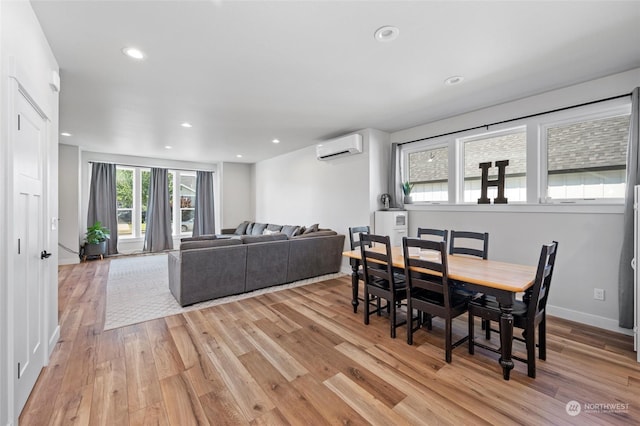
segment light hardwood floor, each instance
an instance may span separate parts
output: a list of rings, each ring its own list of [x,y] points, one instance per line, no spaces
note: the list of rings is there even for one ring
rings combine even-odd
[[[477,348],[474,356],[468,354],[466,345],[454,350],[452,364],[444,363],[443,324],[435,318],[433,330],[416,332],[413,347],[406,344],[406,332],[399,328],[397,339],[390,339],[387,319],[373,317],[370,326],[364,326],[361,313],[353,314],[350,302],[350,279],[341,278],[103,332],[106,285],[110,260],[59,267],[59,288],[61,337],[20,418],[20,425],[217,425],[424,424],[532,424],[640,424],[640,364],[635,362],[632,338],[549,317],[547,361],[539,361],[536,380],[527,377],[525,364],[517,362],[510,381],[503,381],[496,354]],[[610,412],[610,406],[589,406],[595,412],[586,413],[584,404],[629,404],[618,413]],[[574,418],[566,413],[567,402],[577,400],[584,410]],[[466,315],[455,321],[454,337],[465,335]]]

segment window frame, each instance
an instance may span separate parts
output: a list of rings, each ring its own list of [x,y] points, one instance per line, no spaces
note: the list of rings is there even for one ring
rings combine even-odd
[[[554,127],[569,125],[585,121],[590,121],[618,117],[624,115],[630,115],[631,111],[631,104],[629,99],[616,99],[602,103],[574,108],[553,114],[554,120],[540,120],[538,127],[539,142],[540,200],[540,204],[624,204],[624,197],[614,198],[552,198],[548,196],[548,149],[547,130]],[[625,163],[625,174],[627,165]]]
[[[494,126],[493,130],[487,130],[479,133],[475,131],[470,135],[457,137],[455,141],[457,154],[456,173],[457,171],[456,204],[467,205],[475,205],[478,201],[464,201],[465,179],[465,143],[523,132],[525,135],[525,174],[526,182],[525,189],[526,195],[524,201],[509,201],[509,204],[525,204],[529,202],[529,193],[528,189],[529,185],[529,169],[528,146],[530,143],[527,131],[527,123],[522,123],[515,126],[515,122],[506,127],[502,126]]]
[[[401,174],[403,182],[408,180],[409,168],[409,155],[414,153],[436,149],[447,148],[448,154],[448,168],[447,173],[448,195],[447,201],[420,201],[415,204],[450,204],[451,200],[455,199],[455,190],[452,191],[451,180],[455,178],[455,167],[451,167],[451,166],[455,160],[455,153],[452,154],[452,147],[454,146],[455,140],[450,136],[432,139],[416,145],[412,148],[402,149],[401,160]]]

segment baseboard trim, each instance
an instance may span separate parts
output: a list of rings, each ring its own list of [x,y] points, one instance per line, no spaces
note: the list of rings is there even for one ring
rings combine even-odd
[[[60,338],[60,325],[58,324],[52,335],[49,340],[48,345],[49,352],[47,357],[47,361],[44,365],[48,365],[48,362],[56,346],[56,345]]]
[[[633,336],[633,330],[619,327],[617,320],[612,319],[590,314],[556,306],[553,306],[548,304],[546,308],[549,315],[600,328],[610,331],[626,335]]]

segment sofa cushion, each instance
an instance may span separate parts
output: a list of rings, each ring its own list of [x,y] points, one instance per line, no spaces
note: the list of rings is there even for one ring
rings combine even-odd
[[[312,238],[317,237],[328,236],[337,235],[337,232],[332,230],[323,230],[321,231],[313,232],[309,233],[305,233],[300,235],[293,236],[291,239]]]
[[[208,234],[206,235],[202,235],[194,237],[187,237],[181,238],[181,242],[197,241],[208,240],[214,240],[218,237],[214,234]]]
[[[317,232],[319,228],[319,224],[317,223],[306,228],[303,234],[314,233],[312,232]]]
[[[237,239],[208,239],[210,240],[188,241],[180,244],[180,250],[185,250],[205,248],[224,246],[238,245],[243,244]]]
[[[284,225],[282,228],[281,232],[285,234],[290,238],[297,234],[299,232],[300,228],[299,226],[291,225]]]
[[[286,240],[288,239],[287,235],[280,233],[274,233],[276,234],[264,235],[246,235],[240,237],[240,241],[244,244],[249,244],[263,242]]]
[[[235,229],[234,234],[237,235],[244,235],[246,232],[247,228],[250,223],[249,221],[244,221]]]
[[[280,225],[272,224],[268,224],[267,228],[266,229],[270,231],[274,231],[277,232],[281,231],[283,227]]]
[[[249,235],[262,235],[264,230],[267,228],[267,224],[263,223],[254,223],[253,226]]]

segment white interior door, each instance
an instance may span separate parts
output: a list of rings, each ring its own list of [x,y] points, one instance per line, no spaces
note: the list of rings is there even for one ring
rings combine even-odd
[[[20,92],[16,99],[15,125],[17,130],[13,146],[14,182],[13,201],[14,217],[12,262],[14,270],[13,282],[8,285],[13,286],[14,361],[17,377],[15,381],[15,412],[20,414],[44,364],[44,349],[43,298],[46,260],[41,259],[40,255],[44,247],[45,224],[43,194],[43,166],[46,131],[46,122],[26,98]]]

